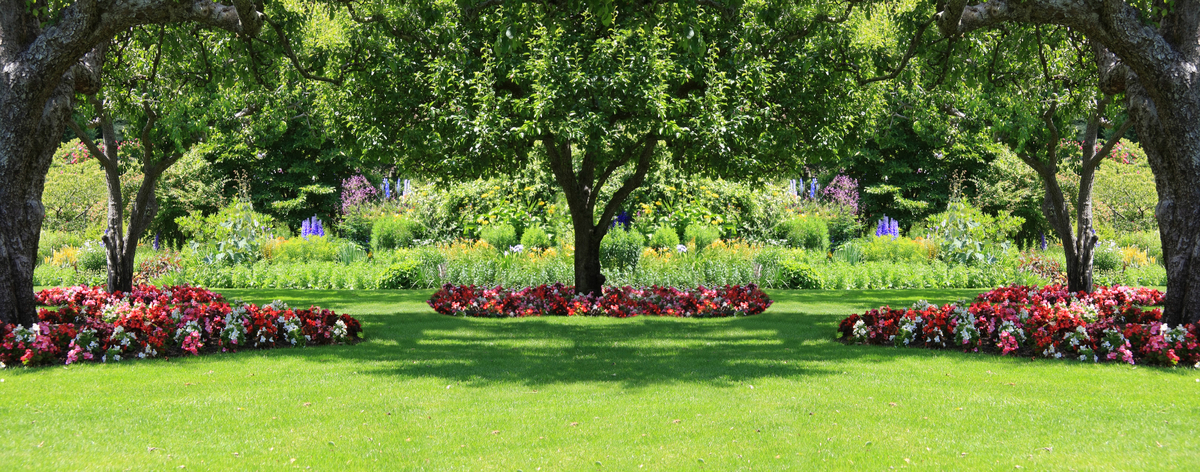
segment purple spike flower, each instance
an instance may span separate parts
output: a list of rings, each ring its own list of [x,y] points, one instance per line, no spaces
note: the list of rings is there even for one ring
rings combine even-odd
[[[383,187],[384,199],[391,199],[391,194],[390,181],[386,177],[383,181]]]
[[[1040,236],[1040,249],[1044,252],[1047,248],[1047,240],[1045,232],[1043,231]]]
[[[809,196],[810,199],[815,200],[816,198],[817,189],[818,183],[817,178],[813,177],[811,181]]]
[[[153,240],[152,246],[155,251],[157,251],[161,249],[161,233],[158,232],[157,231]]]

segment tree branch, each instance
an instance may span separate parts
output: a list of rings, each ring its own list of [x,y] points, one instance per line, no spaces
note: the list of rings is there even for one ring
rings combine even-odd
[[[897,77],[903,70],[916,51],[922,36],[929,25],[933,23],[932,18],[920,25],[910,41],[908,48],[897,66],[890,73],[880,76],[864,79],[858,76],[857,81],[860,86],[879,81],[891,80]]]
[[[643,140],[643,148],[633,174],[627,178],[606,205],[597,226],[607,228],[615,215],[617,210],[634,190],[641,186],[652,162],[652,158],[658,142],[658,137],[656,133],[650,131]]]
[[[301,76],[309,80],[316,80],[340,86],[343,84],[342,79],[333,79],[311,73],[303,66],[294,52],[289,39],[285,34],[281,26],[270,18],[266,18],[266,22],[269,23],[279,38],[285,54],[290,60]]]

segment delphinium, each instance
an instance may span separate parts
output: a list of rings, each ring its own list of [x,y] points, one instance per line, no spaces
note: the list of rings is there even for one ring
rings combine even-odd
[[[1047,241],[1045,232],[1043,231],[1040,236],[1040,249],[1044,252],[1047,248]]]
[[[879,220],[876,230],[876,236],[891,236],[893,239],[899,236],[898,222],[885,215],[884,217]]]
[[[302,222],[301,231],[301,236],[306,239],[310,236],[325,236],[325,234],[321,220],[315,215],[314,216]]]
[[[614,228],[618,225],[622,225],[625,230],[629,230],[632,223],[632,216],[626,211],[622,211],[613,221],[610,226]]]
[[[156,232],[155,236],[153,240],[152,246],[155,251],[157,251],[161,249],[161,233]]]
[[[815,201],[818,187],[818,183],[817,178],[813,177],[811,181],[809,193],[809,198]]]
[[[384,200],[391,200],[391,192],[390,181],[386,177],[383,181],[383,188]]]
[[[349,213],[352,209],[373,199],[379,192],[368,180],[364,175],[356,175],[344,180],[343,179],[341,196],[343,213]]]

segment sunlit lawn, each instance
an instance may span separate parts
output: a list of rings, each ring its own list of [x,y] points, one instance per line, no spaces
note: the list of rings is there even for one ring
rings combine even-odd
[[[429,291],[306,291],[224,290],[225,295],[260,303],[280,298],[294,305],[315,304],[358,316],[368,337],[359,345],[257,351],[192,358],[0,371],[0,469],[106,470],[178,468],[220,470],[296,468],[407,470],[601,470],[911,468],[927,469],[1200,470],[1200,371],[1168,369],[1007,358],[951,352],[841,345],[833,340],[836,322],[849,313],[885,304],[907,305],[921,298],[940,303],[973,296],[977,291],[774,291],[776,305],[757,317],[717,320],[540,318],[516,320],[461,319],[436,315],[423,303]]]

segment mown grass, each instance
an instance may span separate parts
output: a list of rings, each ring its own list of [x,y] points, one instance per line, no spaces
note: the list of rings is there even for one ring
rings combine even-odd
[[[973,296],[972,290],[840,291],[772,291],[777,305],[757,317],[717,320],[540,318],[516,320],[461,319],[436,315],[423,304],[429,291],[311,291],[225,290],[226,295],[260,303],[280,298],[294,305],[314,304],[350,313],[362,319],[368,340],[357,345],[257,351],[192,358],[0,371],[0,468],[58,470],[193,469],[550,470],[916,469],[1156,470],[1200,468],[1200,373],[1192,369],[1168,369],[1007,358],[951,352],[841,345],[833,339],[836,322],[849,313],[886,304],[905,306],[920,298],[940,303]]]

